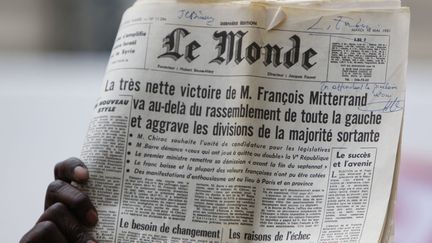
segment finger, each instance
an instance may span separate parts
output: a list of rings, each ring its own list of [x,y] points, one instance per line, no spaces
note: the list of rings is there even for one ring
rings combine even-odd
[[[68,242],[65,237],[60,231],[59,229],[53,222],[49,221],[43,221],[45,222],[40,222],[35,225],[28,233],[26,233],[20,241],[20,243],[68,243]]]
[[[82,243],[96,242],[93,239],[93,238],[85,227],[81,225],[75,217],[69,210],[67,206],[61,203],[56,203],[51,206],[43,213],[38,222],[42,222],[49,221],[53,222],[63,234],[69,242]]]
[[[57,179],[65,181],[69,183],[69,182],[74,181],[81,183],[82,183],[86,182],[89,178],[89,174],[87,168],[84,163],[80,160],[76,158],[70,158],[57,164],[56,165],[54,171],[55,178],[57,181]]]
[[[93,226],[97,224],[98,218],[97,211],[87,195],[71,185],[65,182],[60,180],[56,180],[49,185],[47,190],[45,202],[45,211],[54,204],[60,202],[67,206],[76,216],[80,221],[89,226]]]

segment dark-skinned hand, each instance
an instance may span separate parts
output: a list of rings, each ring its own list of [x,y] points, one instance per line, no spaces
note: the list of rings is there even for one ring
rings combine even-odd
[[[45,210],[31,230],[23,236],[20,243],[95,243],[96,241],[88,232],[89,228],[96,225],[98,221],[98,216],[95,208],[88,196],[72,185],[71,181],[80,184],[86,183],[89,178],[89,174],[87,168],[81,160],[75,158],[71,158],[57,164],[54,170],[55,180],[48,186],[45,201]]]

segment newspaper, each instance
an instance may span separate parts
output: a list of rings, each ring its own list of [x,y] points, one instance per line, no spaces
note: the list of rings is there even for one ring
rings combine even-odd
[[[221,1],[139,1],[124,14],[108,65],[101,92],[82,152],[82,159],[88,163],[91,179],[86,189],[98,210],[100,222],[94,231],[99,242],[289,242],[355,243],[390,242],[397,162],[405,99],[405,82],[409,20],[409,10],[396,1]]]

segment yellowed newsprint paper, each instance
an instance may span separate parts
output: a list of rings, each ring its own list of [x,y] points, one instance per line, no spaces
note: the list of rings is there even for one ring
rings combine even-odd
[[[99,242],[181,242],[224,243],[233,242],[368,243],[392,241],[392,218],[398,162],[398,154],[405,100],[405,81],[410,11],[397,1],[139,1],[125,12],[114,45],[81,156],[90,169],[91,179],[86,189],[98,209],[100,220],[94,232]]]

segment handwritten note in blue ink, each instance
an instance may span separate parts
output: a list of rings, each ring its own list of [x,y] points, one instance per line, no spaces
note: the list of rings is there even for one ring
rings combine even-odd
[[[376,84],[376,83],[372,84],[366,83],[355,83],[353,82],[347,83],[322,82],[321,85],[320,91],[326,91],[337,92],[341,93],[353,91],[366,91],[371,93],[373,97],[378,98],[390,98],[394,96],[394,92],[398,90],[398,86],[396,84],[388,82]]]
[[[344,28],[356,29],[360,31],[370,31],[373,27],[368,24],[364,23],[364,22],[361,17],[356,18],[345,16],[337,16],[329,18],[322,16],[310,26],[306,29],[309,30],[315,31],[330,30],[340,30]],[[381,27],[379,26],[374,26],[374,28]]]
[[[389,98],[388,100],[378,101],[371,102],[366,105],[368,106],[363,107],[359,107],[360,110],[365,111],[371,111],[385,113],[397,112],[403,110],[404,108],[404,100],[399,99],[401,98],[395,97],[397,98]]]
[[[177,14],[178,19],[187,19],[195,21],[203,21],[206,25],[211,26],[215,22],[215,18],[211,16],[207,15],[202,12],[202,10],[193,10],[183,9],[178,11],[178,16]]]

